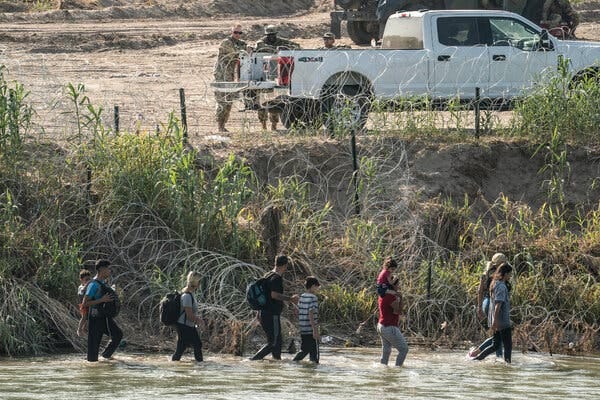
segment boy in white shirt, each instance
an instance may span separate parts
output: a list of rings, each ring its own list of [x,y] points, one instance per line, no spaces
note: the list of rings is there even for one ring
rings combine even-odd
[[[319,363],[319,348],[318,344],[319,338],[318,305],[318,300],[316,295],[320,287],[318,280],[313,276],[308,276],[305,282],[306,292],[299,297],[298,304],[298,309],[299,325],[301,337],[301,351],[294,357],[293,361],[301,361],[308,353],[310,356],[310,360],[315,363]]]

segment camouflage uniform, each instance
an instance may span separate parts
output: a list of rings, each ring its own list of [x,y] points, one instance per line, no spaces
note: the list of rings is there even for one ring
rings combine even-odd
[[[280,49],[290,50],[293,49],[299,49],[300,45],[290,40],[278,37],[274,35],[275,31],[274,33],[270,33],[264,36],[258,41],[257,41],[255,50],[256,52],[275,53]]]
[[[547,22],[549,24],[549,28],[552,28],[560,26],[561,22],[567,23],[572,33],[574,32],[579,23],[579,15],[573,8],[568,0],[546,0],[543,5],[542,20]]]
[[[279,49],[284,49],[288,50],[293,49],[299,49],[300,45],[290,40],[280,38],[276,36],[277,32],[273,26],[268,26],[265,30],[265,35],[256,43],[255,52],[272,53],[277,53]],[[279,113],[276,111],[268,111],[263,108],[258,110],[258,118],[261,123],[263,129],[267,129],[267,119],[271,120],[271,129],[276,130],[277,125],[279,118]]]
[[[245,42],[241,40],[229,37],[222,42],[220,46],[214,70],[214,75],[215,81],[220,82],[225,81],[229,82],[235,80],[236,70],[240,51],[245,50],[247,46]],[[215,92],[215,97],[217,102],[216,111],[216,120],[220,131],[225,131],[225,124],[228,120],[232,106],[232,102],[236,99],[236,94],[228,93]]]
[[[347,45],[334,45],[335,40],[335,36],[333,33],[329,32],[323,35],[323,39],[324,41],[329,40],[331,40],[331,44],[329,47],[325,42],[324,45],[316,49],[323,50],[344,49],[350,49],[351,47]]]

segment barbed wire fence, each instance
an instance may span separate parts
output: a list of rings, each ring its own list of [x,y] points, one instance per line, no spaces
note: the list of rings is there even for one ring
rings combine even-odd
[[[143,52],[112,52],[108,55],[84,53],[11,53],[6,48],[1,52],[0,62],[8,66],[8,77],[24,84],[29,93],[29,102],[36,112],[32,138],[65,144],[72,140],[77,129],[74,106],[66,91],[67,83],[83,83],[92,104],[102,107],[104,124],[115,129],[114,106],[119,110],[119,131],[149,133],[161,130],[171,111],[179,118],[181,112],[180,89],[185,89],[185,106],[189,140],[193,145],[217,133],[214,118],[215,102],[211,86],[214,57],[204,46],[187,43],[166,48],[150,49]],[[165,274],[181,272],[200,264],[207,277],[203,294],[203,310],[216,320],[246,324],[251,317],[243,302],[243,277],[257,277],[263,268],[219,254],[202,250],[178,237],[149,210],[125,210],[111,221],[98,221],[95,225],[104,227],[96,235],[94,248],[101,249],[121,267],[116,277],[127,294],[126,302],[138,311],[134,317],[137,323],[159,329],[155,316],[159,298],[149,290],[155,285],[157,268]],[[389,240],[385,247],[406,249],[401,258],[408,265],[417,265],[421,259],[438,257],[445,251],[422,234],[421,223],[412,213],[409,203],[415,199],[408,188],[411,176],[403,146],[391,145],[383,136],[362,134],[361,139],[377,142],[372,148],[362,147],[360,155],[372,163],[373,180],[369,182],[363,177],[359,212],[375,221],[394,217],[405,234]],[[267,164],[266,179],[272,182],[287,176],[294,176],[304,182],[309,182],[313,201],[321,205],[330,201],[339,206],[334,215],[340,226],[355,215],[352,154],[349,146],[331,146],[332,154],[313,161],[299,150],[292,158],[288,151],[273,149]],[[435,111],[411,110],[372,112],[366,126],[368,131],[409,130],[422,127],[474,133],[477,124],[474,111],[462,109]],[[354,284],[371,278],[351,260],[336,260],[336,266],[324,254],[322,259],[297,251],[298,257],[307,268],[328,267],[330,274],[324,277]],[[415,327],[433,326],[447,313],[462,314],[473,312],[468,305],[441,301],[436,303],[415,296],[412,312]],[[232,131],[277,142],[281,138],[262,135],[256,112],[240,112],[244,106],[242,99],[236,101],[228,127]],[[505,112],[494,112],[485,116],[489,129],[507,127],[511,123]],[[277,133],[299,135],[293,130],[281,130]],[[127,226],[120,225],[123,220],[136,221]],[[164,286],[157,291],[164,292],[171,288]],[[365,242],[365,250],[374,244]],[[323,135],[318,131],[308,135]],[[73,343],[80,343],[73,335]]]

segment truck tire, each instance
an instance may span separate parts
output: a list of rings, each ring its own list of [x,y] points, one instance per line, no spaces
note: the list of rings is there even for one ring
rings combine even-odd
[[[347,27],[348,35],[352,40],[355,44],[360,45],[369,44],[373,37],[372,33],[368,29],[368,25],[367,21],[347,21]]]
[[[333,137],[353,131],[359,131],[365,128],[368,116],[370,103],[370,96],[361,85],[346,85],[344,86],[333,86],[325,90],[325,94],[322,99],[321,103],[321,107],[323,118],[323,124],[329,135]]]
[[[600,68],[596,67],[591,67],[583,70],[574,75],[569,85],[569,88],[572,89],[576,88],[577,86],[586,81],[592,81],[596,83],[596,84],[600,84]]]
[[[335,0],[335,5],[336,5],[345,10],[348,10],[359,9],[361,5],[361,1],[359,0]]]

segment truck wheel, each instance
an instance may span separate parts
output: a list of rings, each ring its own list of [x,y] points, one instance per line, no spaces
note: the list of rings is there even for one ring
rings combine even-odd
[[[330,136],[334,136],[347,133],[353,130],[358,131],[362,130],[366,124],[369,111],[369,95],[359,85],[349,85],[335,88],[335,87],[328,90],[322,100],[321,105],[323,117],[323,123]]]
[[[600,68],[592,68],[592,67],[581,71],[576,74],[573,77],[569,85],[569,88],[572,89],[576,88],[577,86],[586,81],[592,81],[596,83],[596,84],[600,84]]]
[[[360,8],[360,1],[354,0],[335,0],[335,4],[345,10],[349,10],[356,9]]]
[[[371,32],[368,29],[368,25],[367,21],[347,21],[347,27],[348,35],[352,40],[355,44],[360,45],[369,44],[373,36]]]

